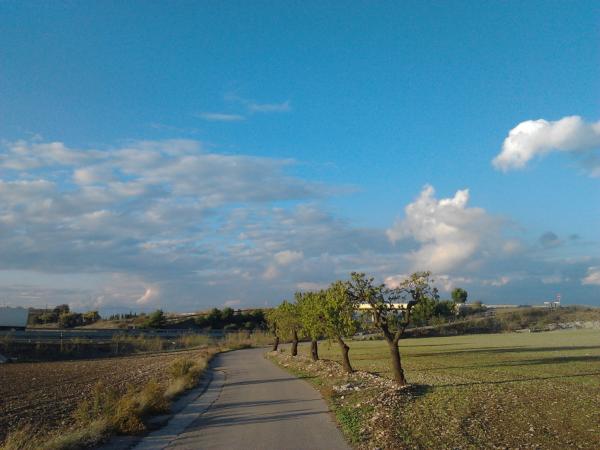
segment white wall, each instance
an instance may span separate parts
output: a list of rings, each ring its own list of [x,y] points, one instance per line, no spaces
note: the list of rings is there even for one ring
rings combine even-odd
[[[15,307],[0,307],[0,327],[25,327],[27,324],[29,310],[25,308]]]

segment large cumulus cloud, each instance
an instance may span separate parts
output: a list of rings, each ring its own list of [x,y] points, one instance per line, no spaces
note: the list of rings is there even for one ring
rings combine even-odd
[[[499,230],[503,220],[493,217],[481,208],[468,207],[469,189],[458,190],[452,198],[436,199],[434,187],[428,185],[424,187],[419,197],[405,208],[405,217],[398,220],[387,231],[388,238],[394,243],[409,238],[420,244],[417,249],[408,254],[412,270],[430,270],[440,274],[449,271],[463,270],[481,256],[481,252],[499,241]]]
[[[500,170],[505,171],[524,168],[529,161],[537,157],[553,152],[566,152],[578,157],[585,170],[592,176],[600,176],[600,161],[597,151],[600,147],[600,121],[588,123],[578,116],[568,116],[556,121],[549,121],[542,119],[525,121],[520,123],[510,131],[503,144],[501,152],[493,159],[493,165]]]

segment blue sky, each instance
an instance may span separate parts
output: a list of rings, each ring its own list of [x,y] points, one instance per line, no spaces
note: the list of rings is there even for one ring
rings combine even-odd
[[[596,2],[317,2],[112,2],[82,3],[0,2],[0,122],[3,237],[0,242],[0,282],[6,293],[4,301],[12,304],[69,302],[78,307],[195,309],[208,306],[274,304],[297,289],[316,288],[352,270],[365,270],[390,283],[414,269],[432,269],[444,287],[464,286],[477,298],[490,302],[537,302],[561,292],[566,302],[600,304],[599,31],[600,8]],[[504,145],[509,132],[523,122],[515,142]],[[455,193],[468,188],[468,200]]]

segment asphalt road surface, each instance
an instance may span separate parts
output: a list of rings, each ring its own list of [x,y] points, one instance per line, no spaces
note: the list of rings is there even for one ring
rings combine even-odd
[[[215,359],[213,367],[219,374],[221,388],[211,406],[168,444],[167,449],[212,449],[309,450],[313,449],[334,450],[350,450],[341,433],[337,428],[324,401],[318,392],[306,382],[283,370],[264,358],[265,349],[249,349],[221,354]]]

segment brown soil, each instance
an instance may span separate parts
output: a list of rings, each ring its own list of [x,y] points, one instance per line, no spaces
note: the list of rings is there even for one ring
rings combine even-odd
[[[94,385],[100,382],[124,392],[129,385],[139,388],[152,378],[164,384],[168,378],[167,370],[172,362],[177,358],[200,356],[205,352],[199,349],[167,353],[160,353],[114,358],[109,358],[80,361],[71,361],[4,364],[0,365],[0,443],[8,432],[27,423],[32,424],[36,430],[51,430],[63,428],[73,423],[72,414],[82,400],[89,396]]]

